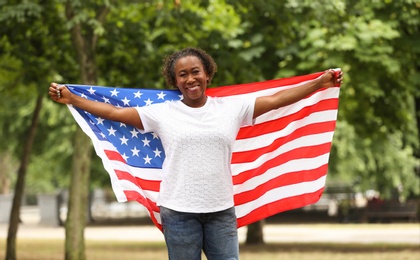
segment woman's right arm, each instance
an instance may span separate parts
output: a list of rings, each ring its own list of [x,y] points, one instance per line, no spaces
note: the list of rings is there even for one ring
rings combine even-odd
[[[69,91],[66,86],[55,83],[51,83],[49,90],[49,94],[51,99],[59,103],[72,105],[104,119],[120,122],[130,125],[142,130],[144,129],[139,114],[135,108],[122,108],[116,107],[110,104],[89,100],[74,94]]]

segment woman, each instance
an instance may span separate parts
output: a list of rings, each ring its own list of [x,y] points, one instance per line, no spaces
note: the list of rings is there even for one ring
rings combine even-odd
[[[166,153],[165,161],[162,167],[163,177],[157,202],[160,207],[161,221],[170,259],[201,259],[201,251],[203,250],[208,259],[238,259],[239,255],[236,219],[233,198],[233,187],[230,166],[232,146],[240,127],[244,125],[252,125],[255,118],[269,111],[294,103],[321,88],[331,87],[342,82],[342,71],[337,76],[333,70],[328,70],[320,77],[303,85],[267,96],[252,99],[207,97],[205,91],[217,70],[217,66],[212,57],[199,48],[186,48],[172,54],[164,60],[163,73],[168,85],[178,88],[183,95],[182,100],[156,104],[139,108],[118,108],[108,104],[88,100],[73,94],[64,86],[52,83],[48,91],[51,98],[59,103],[70,104],[105,119],[117,121],[134,126],[146,132],[155,132],[160,138]]]

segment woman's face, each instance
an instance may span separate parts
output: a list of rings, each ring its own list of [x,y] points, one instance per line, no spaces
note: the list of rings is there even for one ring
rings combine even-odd
[[[200,107],[204,105],[207,99],[205,92],[207,87],[207,83],[209,78],[204,69],[204,67],[200,59],[194,56],[188,56],[181,58],[176,62],[175,67],[176,85],[183,94],[183,102],[187,105],[191,107]]]

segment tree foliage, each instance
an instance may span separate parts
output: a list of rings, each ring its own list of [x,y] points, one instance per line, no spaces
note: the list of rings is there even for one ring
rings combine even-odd
[[[332,67],[341,67],[346,75],[340,98],[339,116],[331,154],[329,180],[344,180],[352,183],[361,190],[376,189],[386,196],[397,187],[404,197],[420,193],[419,177],[413,169],[419,165],[419,104],[420,100],[419,51],[419,18],[420,2],[416,0],[389,1],[385,0],[342,0],[332,1],[320,0],[254,1],[250,0],[162,1],[16,1],[0,1],[0,88],[2,101],[0,105],[1,126],[0,133],[2,140],[0,148],[17,156],[21,147],[18,142],[24,134],[22,129],[30,123],[30,111],[34,108],[36,92],[46,93],[50,81],[79,83],[80,70],[76,51],[72,46],[70,28],[81,20],[93,29],[83,31],[84,35],[98,35],[95,56],[99,85],[150,88],[165,88],[160,72],[161,60],[171,52],[187,46],[196,46],[208,50],[220,67],[212,86],[242,83],[316,72]],[[67,181],[71,155],[73,151],[72,142],[76,126],[64,107],[46,101],[41,112],[41,121],[28,176],[28,186],[34,191],[62,188]],[[99,160],[95,159],[92,175],[96,183],[108,183],[109,179],[102,169]],[[110,8],[106,21],[99,24],[94,8],[102,5]],[[78,10],[70,21],[66,17],[66,5],[70,3]]]

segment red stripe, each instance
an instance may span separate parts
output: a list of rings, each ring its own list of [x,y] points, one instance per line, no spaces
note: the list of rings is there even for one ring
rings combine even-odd
[[[277,149],[286,143],[290,142],[303,136],[317,134],[334,131],[336,123],[334,120],[329,122],[324,122],[307,125],[297,129],[288,135],[279,138],[272,142],[270,145],[256,149],[246,151],[238,152],[233,152],[232,157],[231,163],[236,164],[254,161],[264,154],[269,153]]]
[[[314,169],[299,171],[292,172],[275,177],[251,190],[235,194],[234,199],[235,205],[239,205],[244,204],[259,198],[265,194],[269,191],[281,187],[291,185],[299,183],[306,182],[314,181],[326,175],[329,166],[326,164],[322,166]]]
[[[244,226],[248,225],[252,223],[285,211],[299,208],[304,206],[310,204],[317,202],[321,196],[324,189],[325,188],[321,188],[321,189],[315,192],[286,198],[270,203],[268,203],[252,211],[246,215],[242,217],[237,219],[238,228]]]
[[[236,185],[241,184],[251,179],[256,176],[262,175],[267,171],[272,168],[283,164],[289,161],[297,159],[306,158],[313,158],[330,152],[331,143],[326,143],[324,144],[316,145],[307,147],[303,147],[297,148],[279,155],[270,160],[268,160],[262,164],[262,165],[255,169],[244,171],[237,175],[233,176],[233,183]]]
[[[132,190],[124,190],[124,192],[128,200],[134,200],[138,201],[148,209],[157,212],[159,212],[159,208],[156,203],[156,202],[146,197],[145,197],[136,191]]]
[[[151,219],[155,226],[159,228],[162,232],[163,230],[161,224],[156,218],[154,215],[154,212],[160,212],[159,208],[154,201],[144,197],[139,193],[135,191],[133,191],[125,190],[124,192],[127,198],[127,200],[132,201],[136,201],[145,206],[149,213],[149,215]]]
[[[152,191],[159,192],[160,186],[160,180],[147,180],[136,177],[125,171],[115,170],[116,176],[117,176],[119,180],[125,180],[129,181],[138,186],[142,189],[144,190],[148,190]]]
[[[215,96],[219,97],[230,96],[234,95],[247,94],[258,91],[279,87],[287,86],[301,83],[303,81],[313,80],[323,74],[323,72],[319,72],[317,73],[311,74],[286,78],[270,80],[259,82],[250,83],[233,85],[231,86],[227,86],[212,88],[207,89],[206,94],[210,96]]]
[[[117,151],[109,150],[104,150],[105,153],[108,158],[109,159],[115,161],[119,161],[125,163],[126,163],[126,162],[122,156]]]
[[[333,110],[337,110],[337,99],[326,99],[328,100],[323,100],[313,105],[305,107],[298,111],[294,113],[278,119],[268,121],[252,126],[245,126],[241,128],[237,136],[237,140],[245,139],[254,137],[273,132],[279,131],[283,129],[293,122],[304,118],[313,113],[322,111]]]

